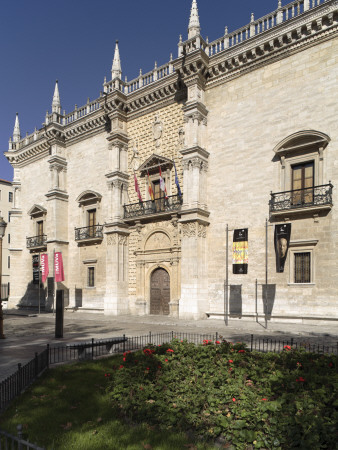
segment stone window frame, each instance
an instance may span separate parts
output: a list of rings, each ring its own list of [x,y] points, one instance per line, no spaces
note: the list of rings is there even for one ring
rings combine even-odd
[[[43,207],[40,205],[34,204],[32,208],[28,211],[28,215],[29,215],[32,221],[32,225],[31,229],[32,229],[31,235],[33,236],[37,236],[38,234],[38,224],[39,222],[43,222],[43,234],[46,234],[46,222],[47,210]]]
[[[173,195],[171,193],[171,170],[167,168],[166,172],[162,171],[162,177],[165,183],[166,191],[167,189],[167,195],[169,196]],[[146,188],[145,197],[146,201],[150,201],[151,199],[149,192],[148,175],[146,175],[146,179],[145,188]],[[155,181],[159,181],[160,177],[160,173],[151,173],[153,174],[149,174],[149,178],[152,183]]]
[[[314,186],[319,186],[329,181],[324,179],[325,157],[325,150],[331,140],[329,136],[321,132],[313,130],[303,130],[290,135],[277,144],[273,150],[274,150],[276,156],[280,161],[281,165],[280,172],[280,191],[283,192],[292,190],[292,166],[305,163],[312,162],[314,163]]]
[[[80,215],[79,219],[80,227],[89,227],[88,221],[88,217],[89,211],[95,209],[96,211],[96,225],[100,223],[101,215],[101,205],[102,195],[97,192],[90,190],[86,190],[79,195],[76,200],[79,206],[80,210]]]
[[[97,259],[93,260],[87,260],[83,261],[83,263],[85,267],[84,278],[85,276],[84,284],[83,284],[85,289],[87,289],[92,290],[97,288]],[[94,285],[92,286],[89,285],[89,275],[90,269],[94,269]]]
[[[315,270],[315,248],[318,243],[318,239],[309,239],[307,240],[294,240],[290,241],[289,246],[289,280],[288,285],[291,287],[312,287],[316,285]],[[310,282],[304,283],[296,283],[294,275],[295,265],[295,254],[299,253],[310,253]]]

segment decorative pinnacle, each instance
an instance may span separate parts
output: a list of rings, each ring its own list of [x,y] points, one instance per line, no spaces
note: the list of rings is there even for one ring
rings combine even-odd
[[[188,39],[192,38],[200,34],[200,25],[198,12],[197,1],[193,0],[191,9],[190,18],[188,29]]]
[[[19,142],[21,138],[21,135],[19,122],[18,113],[16,113],[15,123],[14,127],[13,136],[13,142]]]
[[[251,13],[251,23],[254,22],[254,13]]]
[[[225,36],[228,35],[228,26],[227,27],[226,25],[224,34]]]
[[[58,85],[58,80],[56,80],[55,88],[52,103],[52,113],[57,112],[55,113],[61,114],[61,105],[59,92]]]
[[[121,79],[122,72],[121,65],[119,50],[118,41],[117,39],[116,42],[114,56],[111,72],[112,74],[112,79],[117,78]]]

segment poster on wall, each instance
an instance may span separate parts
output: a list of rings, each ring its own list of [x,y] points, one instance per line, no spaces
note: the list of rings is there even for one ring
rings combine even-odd
[[[288,224],[275,225],[274,241],[276,257],[276,273],[283,273],[288,251],[290,241],[291,231],[291,223],[286,223]]]
[[[248,229],[246,228],[244,229],[238,229],[234,230],[233,241],[233,274],[248,274]]]

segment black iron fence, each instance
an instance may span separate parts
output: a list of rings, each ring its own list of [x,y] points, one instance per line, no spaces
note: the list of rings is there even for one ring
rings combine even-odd
[[[166,198],[162,198],[146,201],[125,205],[124,206],[124,217],[125,219],[155,214],[176,211],[180,210],[183,202],[183,197],[179,195],[173,195]]]
[[[40,235],[31,237],[26,237],[26,247],[29,248],[34,248],[43,247],[47,246],[47,235],[43,234],[44,235]]]
[[[222,342],[223,338],[221,333],[207,334],[171,332],[153,334],[150,332],[142,336],[130,337],[123,336],[100,340],[91,339],[90,341],[52,346],[48,344],[45,350],[35,356],[31,361],[24,365],[19,364],[16,372],[0,383],[0,411],[4,410],[14,398],[18,396],[52,364],[64,363],[86,359],[95,359],[108,355],[141,349],[148,345],[160,345],[170,342],[174,339],[183,340],[196,344],[204,344],[208,341],[213,342]],[[242,340],[249,351],[270,352],[280,353],[288,346],[293,349],[302,349],[308,352],[323,354],[333,354],[338,355],[338,342],[312,342],[307,338],[299,338],[279,339],[255,337],[254,335],[247,335],[247,339]]]
[[[271,193],[271,198],[269,204],[270,208],[270,212],[275,212],[300,208],[304,208],[318,206],[332,205],[332,192],[333,186],[330,182],[329,184],[282,192],[276,193]]]
[[[78,241],[89,239],[103,239],[103,226],[98,224],[96,225],[78,228],[75,228],[75,240]]]
[[[17,426],[17,437],[5,431],[0,429],[0,449],[22,450],[26,449],[37,450],[45,450],[44,448],[32,443],[31,443],[23,438],[22,426],[21,424]]]

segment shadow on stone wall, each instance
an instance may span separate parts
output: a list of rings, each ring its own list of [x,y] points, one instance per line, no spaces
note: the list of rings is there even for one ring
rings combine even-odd
[[[266,320],[270,320],[271,318],[272,313],[275,300],[276,292],[276,284],[263,284],[262,287],[262,291],[263,309]]]
[[[26,289],[25,293],[17,305],[18,308],[21,309],[27,308],[28,309],[39,310],[39,285],[32,282],[28,283]],[[45,284],[40,283],[40,311],[53,311],[53,296],[55,287],[54,280],[51,276]],[[69,305],[69,290],[62,283],[58,283],[58,289],[65,290],[64,299],[64,305],[65,307]]]

